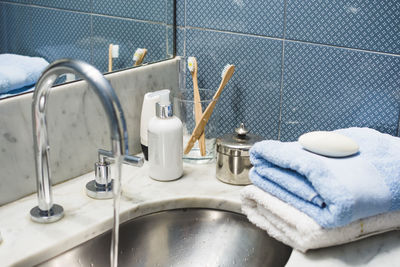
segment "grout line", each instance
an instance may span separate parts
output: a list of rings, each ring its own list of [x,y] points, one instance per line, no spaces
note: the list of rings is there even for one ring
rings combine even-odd
[[[94,37],[93,24],[93,16],[91,13],[90,18],[90,24],[91,40],[90,38],[91,42],[90,42],[91,44],[91,64],[94,65],[94,39],[93,41]],[[91,12],[93,9],[93,1],[95,0],[91,0]]]
[[[334,48],[348,50],[352,51],[369,53],[374,54],[383,55],[387,56],[400,57],[400,54],[396,54],[392,53],[375,51],[371,50],[357,48],[353,48],[335,45],[325,44],[313,42],[305,41],[290,39],[285,39],[286,41],[296,43],[311,45],[317,46],[321,46]]]
[[[278,124],[278,135],[277,139],[280,140],[281,136],[282,121],[283,105],[283,97],[284,77],[284,72],[285,52],[285,48],[286,40],[285,42],[286,28],[286,18],[287,4],[287,0],[285,0],[284,9],[284,20],[283,37],[284,39],[282,43],[282,47],[281,64],[281,76],[280,95],[279,117]]]
[[[398,121],[397,132],[397,136],[399,136],[400,134],[400,109],[399,112],[398,117],[399,115]]]
[[[231,31],[214,29],[209,28],[205,28],[190,26],[185,26],[185,28],[190,29],[201,30],[215,32],[221,33],[225,33],[237,35],[251,37],[255,37],[259,38],[276,40],[283,41],[283,39],[278,37],[267,36],[254,34],[250,33],[244,33]]]
[[[183,58],[184,56],[183,60],[186,60],[186,32],[187,34],[186,28],[187,12],[187,2],[188,1],[184,0],[184,26],[183,39],[184,37],[183,44]],[[185,70],[186,72],[186,69]]]
[[[188,26],[187,25],[187,2],[188,1],[184,0],[184,27]]]
[[[206,28],[187,26],[186,27],[178,26],[178,28],[185,28],[190,29],[207,31],[221,33],[230,34],[248,37],[253,37],[273,40],[286,41],[295,43],[299,43],[308,45],[321,46],[333,48],[349,50],[353,51],[362,52],[381,55],[389,56],[400,57],[400,54],[396,54],[392,53],[375,51],[371,50],[357,48],[353,48],[335,45],[325,44],[313,42],[305,41],[290,39],[268,36],[260,35],[248,33],[243,33],[231,31]]]

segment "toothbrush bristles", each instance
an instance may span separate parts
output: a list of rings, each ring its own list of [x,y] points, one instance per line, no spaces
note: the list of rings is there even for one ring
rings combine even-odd
[[[194,62],[195,58],[193,57],[188,57],[188,68],[190,72],[193,72],[194,70]]]
[[[223,78],[225,74],[231,66],[234,66],[232,64],[229,64],[225,65],[223,70],[221,74],[221,78]]]
[[[144,52],[144,49],[140,48],[138,48],[135,52],[133,58],[134,61],[136,61],[141,57]]]

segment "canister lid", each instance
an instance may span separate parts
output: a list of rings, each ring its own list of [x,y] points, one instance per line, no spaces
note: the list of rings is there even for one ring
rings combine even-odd
[[[223,137],[217,138],[216,142],[217,148],[217,152],[232,156],[249,156],[249,151],[253,144],[263,140],[263,138],[259,136],[255,135],[249,133],[249,131],[242,122],[239,127],[235,129],[235,133],[231,134],[224,135]]]

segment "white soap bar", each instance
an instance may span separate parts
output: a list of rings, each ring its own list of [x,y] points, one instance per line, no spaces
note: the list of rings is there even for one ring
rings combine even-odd
[[[298,140],[303,147],[305,149],[314,153],[330,157],[344,157],[352,155],[359,151],[359,147],[357,143],[352,139],[348,137],[334,132],[324,131],[314,131],[301,135]]]

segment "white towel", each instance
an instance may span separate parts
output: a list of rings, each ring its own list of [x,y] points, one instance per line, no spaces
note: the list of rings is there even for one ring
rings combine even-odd
[[[242,201],[242,212],[247,215],[248,219],[257,226],[268,232],[269,235],[282,242],[300,251],[305,252],[310,249],[322,248],[346,243],[381,233],[393,230],[400,230],[400,211],[391,212],[378,215],[355,221],[345,226],[327,229],[323,228],[310,217],[304,213],[257,187],[253,185],[249,185],[244,188],[241,193]]]

